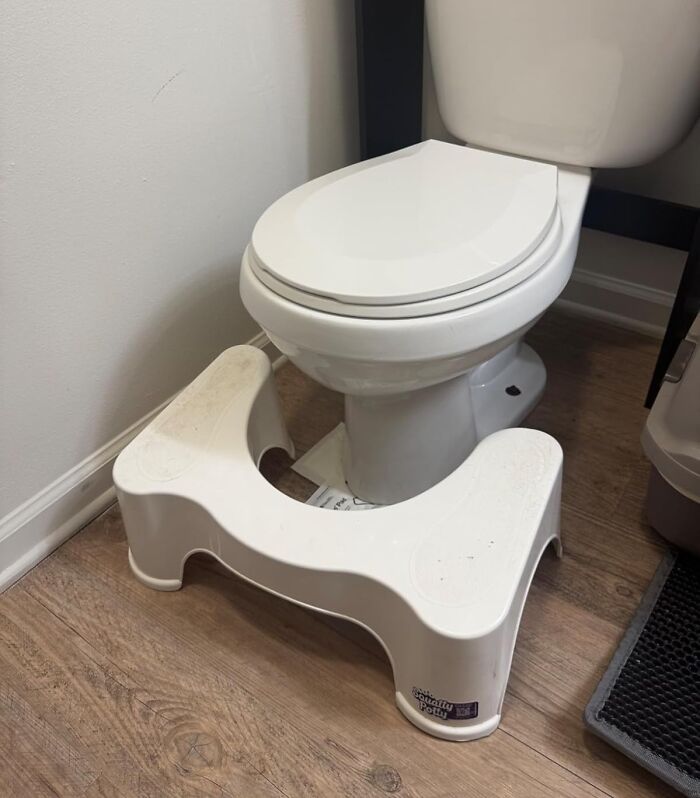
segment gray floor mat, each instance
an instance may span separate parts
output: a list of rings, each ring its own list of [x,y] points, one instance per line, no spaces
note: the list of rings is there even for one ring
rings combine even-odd
[[[685,795],[700,798],[700,560],[683,553],[669,552],[659,567],[632,622],[585,711],[585,723],[596,734]]]

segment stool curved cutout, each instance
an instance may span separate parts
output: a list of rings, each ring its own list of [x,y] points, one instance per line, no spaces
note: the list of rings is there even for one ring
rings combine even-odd
[[[181,587],[184,565],[191,553],[206,552],[247,581],[295,603],[356,622],[380,640],[392,664],[398,707],[411,722],[430,734],[450,740],[469,740],[487,735],[497,728],[522,611],[534,572],[545,548],[553,542],[560,553],[559,526],[562,454],[556,440],[541,432],[524,429],[502,430],[484,439],[462,465],[430,490],[402,503],[362,512],[334,512],[297,502],[271,486],[257,470],[262,453],[275,446],[294,453],[283,419],[268,357],[254,347],[238,346],[225,351],[122,451],[114,466],[114,479],[127,531],[131,569],[142,583],[157,590],[175,590]]]

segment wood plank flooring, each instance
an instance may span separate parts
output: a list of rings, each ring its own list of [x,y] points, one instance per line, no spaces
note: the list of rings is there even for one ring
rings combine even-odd
[[[458,744],[436,740],[415,729],[395,710],[390,666],[377,642],[360,628],[292,606],[239,580],[205,557],[191,559],[182,591],[170,594],[148,591],[129,575],[123,526],[117,505],[92,523],[0,597],[0,796],[178,797],[379,796],[386,793],[415,798],[669,796],[675,793],[584,730],[581,714],[664,552],[663,542],[645,525],[643,507],[647,467],[638,442],[645,415],[642,404],[658,344],[637,334],[551,312],[528,336],[549,369],[548,392],[527,423],[555,435],[565,450],[563,525],[564,560],[546,555],[538,570],[524,612],[500,729],[484,741]],[[277,374],[288,423],[300,454],[336,425],[342,415],[342,398],[318,387],[288,364]],[[270,453],[264,473],[283,490],[303,500],[313,487],[289,470],[286,455]]]

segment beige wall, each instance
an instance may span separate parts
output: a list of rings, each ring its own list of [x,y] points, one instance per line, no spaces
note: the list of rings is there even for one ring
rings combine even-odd
[[[240,303],[237,286],[239,262],[257,216],[275,198],[303,181],[357,159],[353,4],[348,0],[179,0],[117,0],[39,3],[5,0],[0,38],[0,146],[3,180],[0,297],[0,519],[63,474],[186,384],[223,348],[249,339],[258,330]]]

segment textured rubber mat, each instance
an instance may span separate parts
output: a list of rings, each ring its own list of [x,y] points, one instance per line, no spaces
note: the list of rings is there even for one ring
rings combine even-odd
[[[585,721],[592,731],[687,796],[700,797],[700,560],[685,554],[670,552],[659,567],[630,626],[585,711]]]

